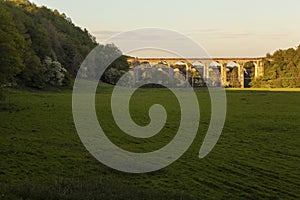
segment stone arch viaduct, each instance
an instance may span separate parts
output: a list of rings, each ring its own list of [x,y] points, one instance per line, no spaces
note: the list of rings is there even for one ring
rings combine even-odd
[[[149,65],[153,66],[157,64],[162,63],[169,67],[173,67],[179,64],[181,65],[185,65],[187,70],[191,70],[194,66],[195,67],[199,68],[200,66],[203,70],[203,78],[209,78],[210,74],[209,70],[210,71],[212,67],[218,67],[221,77],[221,83],[226,86],[227,78],[227,73],[230,68],[237,68],[238,73],[237,78],[240,84],[240,88],[244,88],[245,84],[245,80],[246,64],[248,63],[252,63],[253,69],[253,75],[254,79],[264,75],[264,66],[263,62],[264,58],[205,58],[185,58],[187,59],[181,58],[145,58],[129,57],[127,60],[129,64],[133,67],[138,64],[145,63],[149,64]]]

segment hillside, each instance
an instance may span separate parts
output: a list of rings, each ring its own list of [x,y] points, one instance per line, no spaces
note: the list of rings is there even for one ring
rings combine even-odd
[[[72,23],[71,19],[55,10],[48,9],[47,7],[39,7],[32,3],[26,0],[0,0],[0,84],[4,84],[18,82],[18,84],[24,84],[27,86],[42,88],[47,84],[54,85],[60,85],[69,84],[71,77],[75,76],[81,63],[86,56],[97,44],[96,40],[87,30],[76,26]]]
[[[265,68],[264,72],[264,76],[254,81],[250,84],[254,87],[261,88],[300,88],[300,45],[296,48],[291,48],[284,50],[278,50],[272,55],[268,53],[266,56],[266,59],[264,63]]]

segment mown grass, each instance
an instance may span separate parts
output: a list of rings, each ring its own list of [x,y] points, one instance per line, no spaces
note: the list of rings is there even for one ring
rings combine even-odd
[[[0,199],[144,199],[273,199],[300,199],[300,148],[300,108],[299,104],[300,96],[299,92],[267,91],[227,91],[228,107],[226,122],[221,138],[211,153],[203,159],[198,159],[198,153],[209,124],[210,116],[210,101],[208,92],[202,88],[196,90],[201,110],[201,119],[199,131],[192,145],[184,155],[174,163],[160,171],[144,174],[129,174],[117,171],[103,165],[90,155],[81,143],[74,126],[71,107],[72,98],[70,90],[49,92],[12,89],[5,89],[6,101],[0,105]],[[131,102],[130,109],[133,118],[139,125],[146,125],[150,120],[147,114],[150,105],[157,103],[163,104],[169,113],[166,125],[158,135],[148,139],[137,139],[122,133],[112,120],[110,109],[110,95],[112,88],[103,84],[96,97],[96,108],[100,124],[113,142],[124,149],[136,152],[145,152],[159,149],[173,139],[179,124],[179,109],[178,102],[171,92],[166,89],[139,89],[134,95]]]

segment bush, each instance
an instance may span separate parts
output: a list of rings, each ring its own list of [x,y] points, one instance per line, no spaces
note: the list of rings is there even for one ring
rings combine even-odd
[[[111,68],[107,70],[104,74],[102,78],[104,82],[109,83],[115,85],[119,80],[126,72],[126,71],[121,70],[113,68]]]

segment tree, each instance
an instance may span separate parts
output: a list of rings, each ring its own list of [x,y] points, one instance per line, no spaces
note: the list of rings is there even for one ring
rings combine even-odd
[[[36,56],[32,50],[28,50],[25,54],[25,57],[24,62],[26,66],[25,68],[19,76],[19,80],[27,86],[37,88],[44,88],[46,83],[44,74],[45,72],[45,68],[42,64],[39,57],[37,55]]]
[[[72,83],[71,79],[75,77],[80,66],[86,56],[97,44],[94,37],[93,38],[87,30],[83,30],[73,24],[71,19],[64,14],[60,14],[57,10],[52,10],[45,7],[38,7],[27,0],[0,0],[0,85],[16,81],[20,84],[32,87],[41,88],[48,84],[58,86]],[[46,58],[50,58],[52,64],[48,66],[43,62]],[[53,75],[52,70],[56,69],[56,76],[50,78],[49,74]],[[66,68],[69,72],[63,72]]]
[[[24,67],[24,65],[22,61],[22,57],[24,52],[24,46],[25,44],[24,39],[18,32],[16,28],[13,20],[11,14],[1,7],[0,8],[0,56],[0,85],[11,82],[16,81],[15,76],[21,72]]]
[[[286,50],[280,50],[276,51],[273,55],[267,53],[267,59],[264,63],[265,71],[264,76],[260,78],[255,80],[251,85],[256,87],[258,86],[263,87],[280,88],[282,87],[287,88],[291,88],[300,87],[300,45],[296,48],[290,48]]]
[[[65,77],[65,73],[67,73],[67,70],[63,67],[62,67],[61,63],[57,61],[53,61],[50,57],[46,57],[43,64],[44,64],[45,68],[45,74],[46,82],[53,86],[62,86],[64,82]]]

